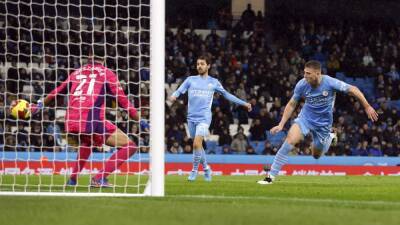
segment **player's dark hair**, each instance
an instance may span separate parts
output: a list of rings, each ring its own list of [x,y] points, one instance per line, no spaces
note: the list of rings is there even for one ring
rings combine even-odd
[[[311,60],[305,63],[305,67],[314,69],[315,70],[321,70],[322,67],[320,62],[315,60]]]
[[[210,58],[206,55],[201,55],[196,59],[201,60],[207,61],[206,62],[206,64],[209,65],[211,64],[211,62]]]

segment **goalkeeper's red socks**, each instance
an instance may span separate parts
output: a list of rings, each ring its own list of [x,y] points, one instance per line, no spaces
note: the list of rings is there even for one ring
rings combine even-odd
[[[85,164],[91,153],[91,148],[87,145],[84,143],[83,143],[80,148],[78,153],[77,160],[73,168],[72,175],[71,173],[70,179],[76,181],[78,173],[83,169]]]
[[[104,170],[96,175],[95,179],[99,180],[100,179],[104,179],[115,170],[118,168],[136,152],[137,148],[136,144],[134,142],[130,141],[128,144],[118,149],[118,151],[113,154],[106,162]]]

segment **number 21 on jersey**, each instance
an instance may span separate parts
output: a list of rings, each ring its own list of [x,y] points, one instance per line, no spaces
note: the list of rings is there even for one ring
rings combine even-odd
[[[87,75],[85,75],[79,74],[81,75],[77,75],[76,78],[79,82],[79,84],[75,90],[73,94],[74,96],[78,96],[82,95],[83,89],[84,86],[87,81]],[[89,74],[90,81],[89,82],[89,86],[86,93],[87,95],[91,95],[93,93],[95,81],[96,81],[96,74]]]

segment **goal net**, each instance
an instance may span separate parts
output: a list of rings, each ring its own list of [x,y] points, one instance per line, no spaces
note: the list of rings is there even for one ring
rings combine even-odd
[[[66,195],[89,196],[164,196],[164,18],[165,0],[6,0],[0,2],[0,178],[0,195]],[[105,47],[104,66],[112,70],[117,75],[123,89],[130,101],[140,112],[142,120],[149,121],[149,128],[140,126],[139,122],[129,119],[128,112],[118,105],[117,96],[105,94],[105,117],[130,137],[138,146],[136,153],[107,177],[112,187],[94,187],[90,180],[105,167],[106,162],[118,149],[104,144],[100,146],[90,145],[91,155],[79,173],[75,185],[67,185],[74,167],[79,158],[80,140],[81,136],[65,132],[65,115],[67,111],[68,94],[59,94],[52,105],[46,106],[37,114],[26,120],[13,118],[10,114],[10,105],[13,100],[22,99],[35,103],[67,79],[69,74],[87,63],[89,51],[99,44]]]

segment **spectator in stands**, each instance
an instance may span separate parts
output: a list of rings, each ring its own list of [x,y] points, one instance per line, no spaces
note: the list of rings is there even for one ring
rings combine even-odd
[[[228,131],[227,129],[223,129],[223,132],[220,136],[219,134],[218,145],[221,146],[231,146],[232,141],[232,137],[230,136]]]
[[[219,107],[216,107],[215,111],[217,111],[216,117],[213,118],[211,125],[211,130],[213,134],[222,136],[224,132],[229,126],[229,121],[228,119],[222,111],[221,112]]]
[[[253,28],[253,24],[255,21],[256,17],[255,13],[252,8],[252,6],[251,4],[247,4],[247,9],[242,13],[241,17],[241,21],[243,21],[245,27],[251,29]]]
[[[41,124],[35,123],[31,126],[30,141],[30,146],[32,151],[36,151],[37,152],[41,151],[43,146],[42,129]]]
[[[2,122],[5,118],[6,117],[5,108],[5,100],[4,96],[1,96],[0,94],[0,123],[2,123]]]
[[[182,131],[180,129],[179,131],[179,126],[176,124],[175,124],[167,135],[168,139],[171,139],[173,137],[176,141],[181,142],[183,139],[184,135]]]
[[[192,149],[192,145],[186,144],[182,145],[184,146],[183,149],[183,153],[186,154],[192,154],[193,153]]]
[[[183,152],[183,150],[178,141],[174,141],[170,149],[169,148],[169,153],[175,154],[179,154]]]
[[[253,119],[254,119],[259,116],[261,108],[259,103],[257,102],[256,98],[252,98],[250,101],[250,103],[252,106],[252,111],[250,112],[248,112],[248,116]]]
[[[24,123],[20,121],[18,124],[18,128],[17,129],[14,133],[16,137],[16,143],[19,151],[29,151],[29,145],[30,147],[28,132],[26,131]]]
[[[0,150],[3,150],[4,143],[5,131],[4,127],[3,126],[3,122],[4,121],[0,120]]]
[[[246,139],[244,134],[239,132],[233,140],[231,144],[231,148],[233,152],[240,153],[244,153],[246,150],[248,146],[248,143]]]
[[[258,153],[256,153],[254,148],[250,145],[248,145],[246,149],[246,154],[251,155],[255,155]]]
[[[57,141],[54,137],[55,136],[49,135],[44,135],[44,139],[43,148],[44,151],[55,152],[59,152],[61,151],[61,147]]]
[[[263,126],[264,131],[268,131],[274,126],[275,122],[271,113],[270,114],[266,108],[262,108],[260,111],[260,115],[259,116],[260,122]]]
[[[56,142],[57,146],[61,146],[62,143],[61,130],[60,126],[55,122],[51,121],[46,128],[46,133],[54,137],[54,141]]]
[[[137,124],[133,124],[131,127],[129,134],[128,132],[128,137],[136,143],[139,143],[139,128]]]
[[[395,80],[400,80],[400,75],[398,71],[397,72],[396,64],[393,64],[390,66],[390,70],[386,75],[392,79],[392,80],[397,81]]]
[[[371,145],[369,149],[368,148],[369,156],[381,156],[383,155],[381,149],[381,145],[380,145],[376,143],[373,143],[375,144]]]
[[[11,95],[11,93],[14,94],[19,93],[18,84],[19,76],[16,63],[13,60],[12,65],[8,70],[7,74],[6,89]]]
[[[185,136],[182,142],[183,149],[183,153],[192,153],[193,149],[192,151],[193,140],[192,139],[185,135]]]
[[[398,156],[399,152],[397,150],[394,146],[393,143],[390,142],[389,141],[383,149],[383,154],[386,156]]]
[[[11,125],[7,124],[6,123],[5,132],[5,143],[4,150],[7,151],[15,151],[17,150],[16,136],[11,131]]]
[[[260,119],[256,118],[258,119],[254,119],[252,124],[249,130],[250,134],[250,140],[253,141],[263,141],[266,139],[265,136],[265,132],[264,127],[261,123]]]
[[[278,148],[271,145],[271,144],[267,139],[264,143],[264,148],[262,154],[267,155],[275,155],[278,150]]]
[[[149,153],[150,148],[148,147],[150,146],[141,146],[140,148],[140,152],[143,153]]]
[[[358,143],[357,147],[352,151],[352,155],[357,156],[367,156],[369,155],[368,146],[368,141],[364,140],[366,141],[361,142],[363,143]]]
[[[232,154],[232,150],[231,150],[230,146],[224,145],[226,146],[222,146],[222,154]]]

